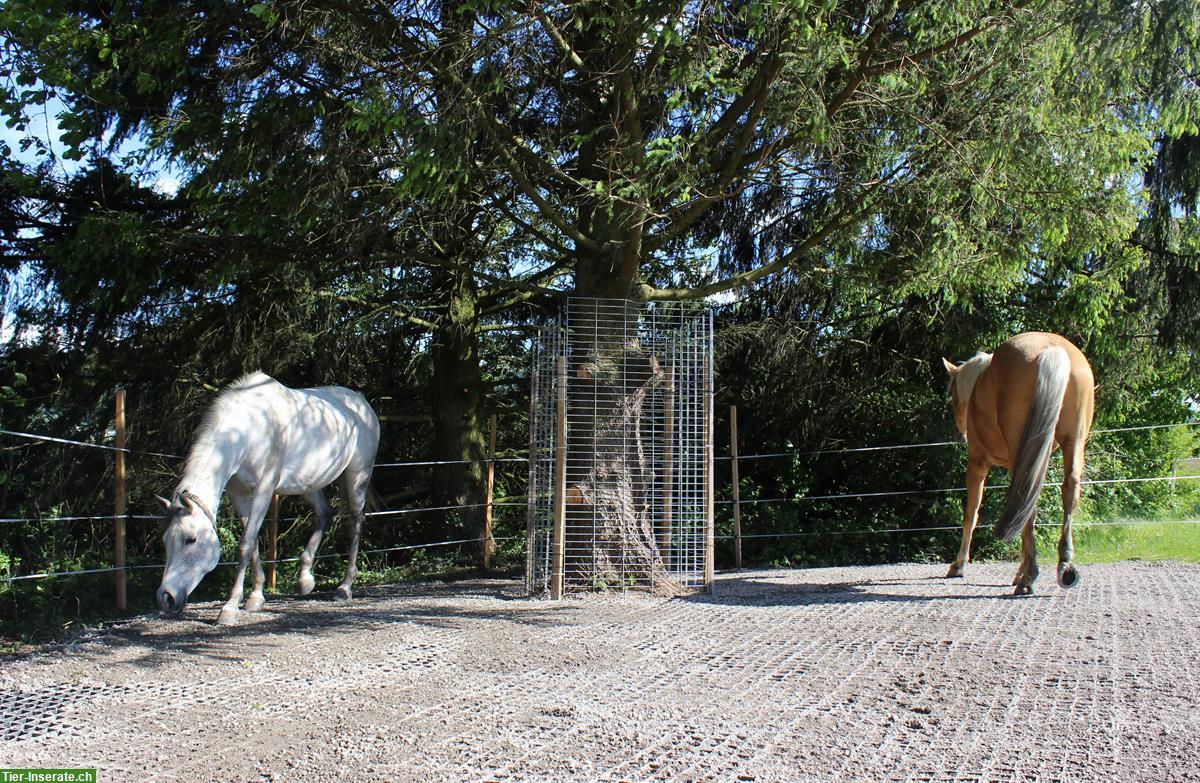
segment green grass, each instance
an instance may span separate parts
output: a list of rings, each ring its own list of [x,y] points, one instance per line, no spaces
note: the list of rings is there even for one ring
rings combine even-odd
[[[1081,523],[1074,528],[1075,561],[1080,564],[1117,562],[1127,560],[1157,560],[1200,563],[1200,524],[1181,522],[1149,523],[1131,521],[1127,524],[1086,525]],[[1057,559],[1056,545],[1057,527],[1053,540],[1039,539],[1039,560],[1050,563]]]

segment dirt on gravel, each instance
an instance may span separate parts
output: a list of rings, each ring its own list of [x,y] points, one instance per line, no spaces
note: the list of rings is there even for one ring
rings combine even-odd
[[[1012,564],[972,564],[964,579],[943,580],[944,564],[729,573],[719,576],[714,594],[668,599],[633,594],[575,597],[556,603],[524,597],[515,580],[367,587],[346,604],[325,597],[268,599],[267,609],[231,629],[214,625],[218,604],[191,605],[182,619],[146,615],[0,664],[0,767],[97,767],[101,780],[301,781],[1106,781],[1124,783],[1200,780],[1200,566],[1125,562],[1083,568],[1081,586],[1065,592],[1044,573],[1031,597],[1011,597]]]

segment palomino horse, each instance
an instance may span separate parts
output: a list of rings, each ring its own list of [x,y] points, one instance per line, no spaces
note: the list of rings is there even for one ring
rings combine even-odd
[[[298,593],[309,594],[316,583],[310,570],[332,510],[322,491],[340,476],[353,520],[347,567],[335,597],[350,599],[368,487],[379,440],[379,420],[363,395],[337,385],[301,390],[289,389],[261,372],[252,373],[235,382],[217,397],[199,428],[172,499],[158,498],[165,508],[167,562],[156,599],[164,610],[178,614],[184,608],[189,594],[219,562],[221,549],[217,534],[215,513],[223,490],[228,489],[230,500],[245,524],[238,548],[238,566],[230,596],[218,615],[218,624],[237,624],[248,561],[253,564],[253,587],[244,607],[249,612],[262,608],[264,575],[258,553],[258,534],[274,494],[304,496],[316,513],[315,527],[299,559]]]
[[[1007,540],[1022,531],[1022,560],[1013,582],[1016,594],[1030,594],[1037,575],[1034,522],[1038,497],[1044,483],[1050,456],[1056,444],[1062,448],[1064,471],[1062,498],[1064,515],[1059,545],[1058,584],[1066,589],[1078,583],[1079,575],[1072,562],[1071,520],[1079,499],[1085,448],[1094,412],[1094,377],[1085,356],[1074,345],[1059,335],[1033,332],[1013,336],[991,354],[981,353],[959,365],[943,360],[950,377],[950,394],[956,425],[968,447],[967,494],[960,550],[946,577],[960,577],[967,561],[988,471],[994,465],[1009,469],[1012,477],[1001,516],[994,529],[997,536]]]

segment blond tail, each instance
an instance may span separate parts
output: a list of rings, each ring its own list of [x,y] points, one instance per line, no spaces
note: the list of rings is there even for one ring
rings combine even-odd
[[[1042,351],[1037,360],[1037,379],[1034,399],[1011,474],[1011,482],[1006,495],[1003,511],[994,528],[995,535],[1005,540],[1011,540],[1034,516],[1054,445],[1054,435],[1071,369],[1069,356],[1063,348],[1055,347]]]

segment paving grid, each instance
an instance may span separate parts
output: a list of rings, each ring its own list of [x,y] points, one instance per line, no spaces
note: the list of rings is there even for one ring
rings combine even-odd
[[[192,606],[183,620],[147,616],[0,664],[0,766],[97,766],[104,780],[342,780],[349,770],[360,780],[629,781],[721,780],[752,781],[1159,781],[1200,779],[1200,677],[1200,566],[1126,563],[1083,567],[1081,587],[1064,592],[1043,574],[1032,597],[1009,597],[1012,564],[971,565],[964,580],[941,580],[942,564],[720,574],[715,595],[665,599],[637,594],[580,597],[556,604],[523,598],[516,581],[374,587],[344,605],[321,599],[272,598],[266,611],[235,629],[213,626],[217,603]]]

